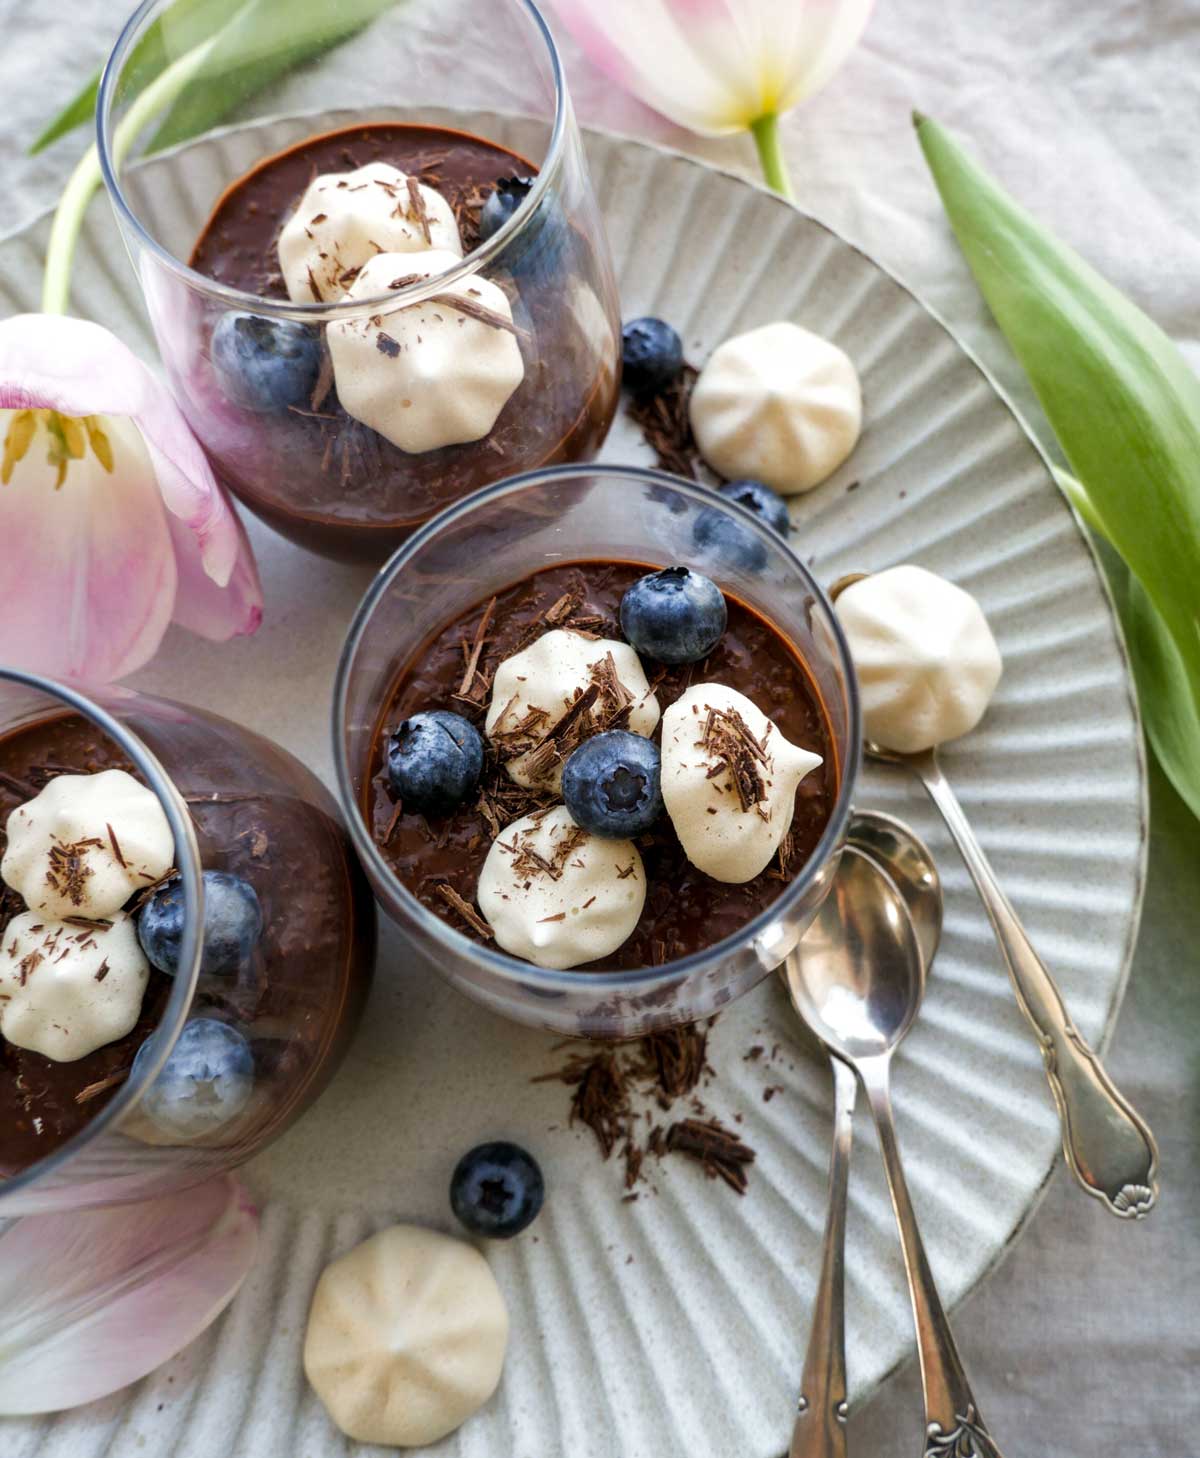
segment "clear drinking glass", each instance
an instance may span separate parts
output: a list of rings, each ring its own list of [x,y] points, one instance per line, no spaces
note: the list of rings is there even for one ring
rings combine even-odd
[[[517,1022],[590,1038],[624,1038],[708,1016],[756,984],[792,951],[824,898],[838,862],[861,758],[858,695],[848,649],[827,597],[791,549],[748,512],[703,487],[655,471],[606,466],[593,468],[558,467],[492,486],[444,511],[404,545],[378,576],[358,610],[342,654],[335,685],[333,727],[339,793],[357,851],[384,909],[432,966],[468,995]],[[445,624],[541,567],[589,560],[693,565],[770,621],[806,662],[826,710],[839,769],[838,792],[830,820],[813,855],[768,908],[736,934],[696,954],[652,968],[613,972],[550,971],[473,942],[421,904],[385,863],[370,831],[364,809],[373,739],[399,672]],[[696,526],[703,517],[704,548],[697,547]]]
[[[86,1078],[89,1059],[60,1064],[0,1043],[0,1217],[141,1200],[201,1181],[249,1159],[286,1129],[326,1086],[347,1046],[360,1014],[375,958],[375,907],[331,796],[304,766],[274,744],[226,720],[190,707],[116,687],[86,693],[22,672],[0,668],[0,753],[10,768],[0,779],[0,832],[10,811],[58,773],[91,768],[124,767],[157,795],[170,825],[185,906],[178,972],[171,980],[153,972],[142,1010],[153,1048],[129,1073],[142,1028],[109,1049],[121,1063],[109,1088],[84,1087],[89,1117],[62,1143],[31,1163],[14,1157],[16,1120],[47,1119],[46,1093],[54,1089],[57,1107],[71,1109],[74,1083]],[[239,1070],[241,1108],[215,1127],[183,1136],[157,1118],[146,1096],[183,1032],[199,1018],[223,1022],[246,1039],[253,1068]],[[217,974],[202,959],[203,871],[224,870],[251,883],[263,912],[263,932],[235,975]],[[24,778],[14,776],[3,746],[27,742],[39,756]],[[0,922],[19,909],[6,891]]]
[[[421,523],[458,498],[511,474],[557,462],[591,459],[607,434],[619,394],[620,316],[612,269],[559,59],[549,30],[531,0],[502,0],[470,11],[471,45],[462,46],[456,5],[404,0],[386,7],[359,36],[310,60],[283,83],[253,96],[241,92],[252,65],[206,83],[229,88],[228,123],[198,140],[148,158],[159,122],[146,117],[174,84],[194,74],[206,84],[198,46],[230,44],[217,31],[197,37],[198,15],[173,25],[173,0],[147,0],[127,23],[104,72],[98,103],[98,144],[105,181],[141,285],[170,385],[219,478],[259,517],[303,546],[340,559],[381,561]],[[218,283],[188,265],[198,237],[228,187],[260,163],[318,134],[350,127],[397,122],[480,138],[506,150],[491,175],[537,175],[521,208],[455,267],[374,300],[290,303],[281,283],[268,278],[250,290]],[[212,362],[213,329],[231,311],[249,315],[265,331],[286,320],[306,326],[316,351],[325,354],[326,325],[392,316],[456,284],[482,278],[497,284],[510,299],[525,375],[488,434],[473,442],[409,454],[347,415],[326,369],[299,405],[249,409],[231,398]],[[143,42],[152,41],[173,69],[167,79],[146,87]],[[357,141],[335,171],[372,159]],[[270,256],[275,248],[269,227],[260,242]]]

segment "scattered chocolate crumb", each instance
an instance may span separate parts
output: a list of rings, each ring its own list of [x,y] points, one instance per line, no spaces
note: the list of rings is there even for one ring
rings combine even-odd
[[[381,329],[376,335],[376,346],[378,351],[390,358],[397,358],[401,352],[401,347],[398,341]]]
[[[687,1119],[672,1124],[666,1133],[665,1146],[666,1152],[680,1152],[698,1160],[709,1178],[720,1178],[739,1194],[744,1194],[748,1186],[746,1167],[756,1159],[755,1151],[715,1120]]]
[[[629,404],[629,413],[655,454],[657,463],[663,470],[691,479],[699,479],[700,454],[692,432],[689,417],[689,404],[691,392],[699,372],[694,367],[685,364],[681,375],[662,392],[632,399]]]

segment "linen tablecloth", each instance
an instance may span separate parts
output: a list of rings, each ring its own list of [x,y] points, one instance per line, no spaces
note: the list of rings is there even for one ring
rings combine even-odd
[[[954,245],[909,123],[914,106],[971,136],[988,165],[1024,203],[1161,323],[1200,368],[1200,8],[1196,0],[966,0],[880,0],[860,47],[825,92],[788,120],[783,134],[800,204],[870,252],[917,291],[965,339],[1041,429],[1021,379]],[[1009,1455],[1146,1458],[1200,1453],[1200,827],[1154,768],[1149,886],[1133,975],[1109,1061],[1113,1075],[1155,1128],[1161,1146],[1164,1190],[1160,1210],[1138,1227],[1120,1224],[1078,1193],[1060,1165],[1043,1204],[1001,1267],[955,1314],[958,1336],[991,1428]],[[0,6],[0,194],[5,232],[53,203],[83,144],[77,137],[32,160],[24,152],[52,108],[72,94],[105,55],[125,14],[121,0],[5,0]],[[757,178],[750,142],[700,140],[665,123],[593,73],[557,27],[581,120],[655,140]],[[876,1458],[910,1458],[920,1389],[912,1366],[892,1379],[850,1424],[855,1451]],[[457,11],[456,73],[489,66],[502,108],[505,78],[490,56],[472,54],[471,7],[496,0],[411,0],[415,26],[425,12],[442,30]]]

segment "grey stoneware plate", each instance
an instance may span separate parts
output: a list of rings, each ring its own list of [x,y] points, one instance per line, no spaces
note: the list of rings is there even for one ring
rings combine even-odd
[[[546,1209],[526,1236],[485,1252],[510,1304],[513,1334],[503,1383],[489,1406],[435,1450],[447,1458],[776,1458],[786,1447],[814,1286],[825,1201],[831,1095],[827,1068],[799,1033],[774,978],[723,1013],[709,1040],[714,1076],[702,1099],[758,1150],[743,1199],[677,1156],[651,1168],[652,1188],[626,1204],[617,1159],[603,1164],[589,1130],[567,1127],[568,1089],[530,1079],[562,1065],[549,1036],[506,1024],[458,996],[389,933],[365,1025],[336,1083],[306,1118],[244,1173],[263,1210],[261,1259],[236,1301],[213,1329],[161,1371],[113,1398],[48,1419],[0,1422],[4,1458],[328,1458],[359,1451],[336,1431],[303,1378],[300,1355],[310,1293],[325,1263],[378,1227],[402,1219],[454,1230],[445,1192],[457,1156],[482,1138],[510,1136],[537,1153],[549,1177]],[[796,546],[823,579],[911,560],[954,579],[980,599],[1004,651],[1005,675],[985,724],[943,760],[995,867],[1087,1037],[1104,1045],[1121,1000],[1140,908],[1145,846],[1145,774],[1123,645],[1089,548],[1038,451],[978,364],[902,285],[818,222],[741,180],[627,139],[591,132],[586,145],[619,276],[625,317],[653,312],[676,324],[695,363],[730,333],[789,317],[843,345],[863,375],[867,429],[850,462],[793,508]],[[895,771],[868,766],[858,799],[910,820],[937,854],[946,885],[946,929],[922,1016],[895,1068],[898,1125],[917,1205],[943,1295],[955,1302],[995,1266],[1034,1208],[1057,1156],[1058,1128],[1036,1045],[1015,1005],[982,910],[945,833],[917,787]],[[283,743],[332,782],[327,723],[335,660],[369,573],[322,562],[250,523],[266,589],[267,619],[256,639],[218,647],[174,632],[139,685],[212,707]],[[885,1187],[866,1127],[852,1176],[848,1263],[849,1359],[854,1393],[861,1397],[912,1350],[911,1320]],[[154,356],[137,286],[106,203],[93,206],[76,273],[75,308]],[[205,203],[221,180],[330,120],[310,115],[217,134],[185,149],[188,174]],[[47,220],[0,243],[0,309],[36,309]],[[525,128],[518,119],[456,112],[449,120],[523,149]],[[603,458],[651,463],[631,422],[619,418]],[[198,231],[184,188],[161,188],[176,234]]]

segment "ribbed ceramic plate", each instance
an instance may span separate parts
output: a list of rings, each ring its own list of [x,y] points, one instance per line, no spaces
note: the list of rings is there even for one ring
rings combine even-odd
[[[824,1210],[830,1094],[827,1070],[803,1042],[773,979],[723,1014],[712,1037],[708,1106],[740,1127],[759,1155],[744,1199],[675,1158],[653,1172],[658,1192],[624,1204],[618,1168],[600,1162],[590,1133],[566,1128],[567,1089],[529,1081],[558,1065],[549,1037],[507,1025],[452,992],[393,936],[385,940],[374,1000],[346,1068],[312,1114],[245,1173],[264,1208],[261,1262],[225,1318],[164,1370],[115,1398],[49,1420],[0,1424],[4,1457],[329,1458],[349,1451],[302,1378],[300,1348],[312,1286],[326,1261],[384,1223],[409,1219],[451,1230],[446,1184],[457,1155],[483,1137],[509,1135],[537,1152],[549,1177],[546,1210],[528,1236],[486,1252],[512,1309],[512,1344],[497,1398],[437,1451],[460,1458],[777,1458],[786,1446],[813,1291]],[[867,429],[851,462],[794,508],[797,545],[823,577],[912,560],[953,578],[980,598],[1004,651],[1005,676],[984,727],[945,755],[945,765],[995,866],[1088,1038],[1105,1040],[1120,999],[1139,908],[1145,833],[1143,768],[1123,649],[1091,555],[1038,453],[980,369],[937,321],[881,268],[811,219],[741,181],[634,142],[592,133],[587,146],[629,316],[652,312],[675,322],[697,362],[726,335],[783,316],[836,339],[858,364],[864,383]],[[1057,1124],[1034,1041],[1018,1013],[980,906],[937,818],[903,775],[869,767],[859,799],[909,818],[937,852],[947,895],[945,934],[923,1014],[894,1070],[900,1134],[936,1275],[951,1303],[996,1263],[1035,1203],[1058,1150]],[[140,683],[217,709],[277,739],[331,778],[326,724],[335,656],[368,574],[319,562],[252,525],[267,594],[267,620],[256,640],[218,648],[177,634]],[[861,1395],[912,1348],[911,1325],[890,1210],[871,1135],[864,1129],[852,1176],[849,1263],[849,1357],[854,1392]],[[151,352],[135,284],[106,207],[98,205],[83,243],[75,307]],[[188,149],[199,210],[173,185],[160,190],[176,236],[193,232],[217,183],[265,152],[313,130],[311,119],[225,135]],[[0,308],[35,308],[45,223],[0,245]],[[610,460],[650,459],[629,423],[619,424],[605,452]],[[459,123],[522,145],[521,125],[495,118],[455,116]],[[779,1048],[770,1066],[744,1058],[753,1044]],[[920,1415],[896,1413],[917,1451]]]

